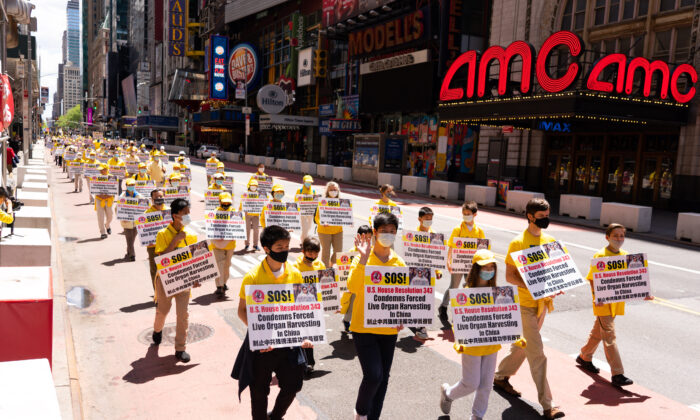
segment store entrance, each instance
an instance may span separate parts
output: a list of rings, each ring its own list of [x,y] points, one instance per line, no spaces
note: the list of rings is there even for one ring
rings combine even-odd
[[[556,196],[568,193],[570,185],[572,160],[571,157],[571,144],[572,136],[551,136],[549,144],[549,151],[547,159],[547,170],[546,194]]]

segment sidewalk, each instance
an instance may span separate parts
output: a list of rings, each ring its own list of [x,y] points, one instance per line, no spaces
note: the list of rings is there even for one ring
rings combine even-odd
[[[676,228],[678,213],[666,210],[654,209],[652,213],[651,231],[647,233],[627,232],[628,237],[651,240],[694,249],[700,249],[700,244],[675,239]],[[558,205],[553,205],[550,217],[552,221],[572,226],[577,226],[604,231],[606,227],[600,226],[599,220],[588,220],[568,217],[558,215]],[[428,195],[397,192],[398,197],[411,197],[423,199],[427,203],[442,204],[449,203],[455,205],[461,205],[462,201],[458,200],[446,200],[433,198]],[[300,183],[303,175],[279,170],[275,168],[265,167],[266,173],[274,177],[281,177],[291,181]],[[240,162],[224,161],[225,167],[229,169],[254,172],[256,166]],[[520,216],[516,213],[508,211],[503,207],[480,206],[479,211],[500,213],[515,216]],[[341,189],[348,187],[363,187],[376,190],[377,186],[352,182],[339,182]],[[205,159],[188,156],[193,164],[204,165]],[[463,190],[463,185],[459,186]]]

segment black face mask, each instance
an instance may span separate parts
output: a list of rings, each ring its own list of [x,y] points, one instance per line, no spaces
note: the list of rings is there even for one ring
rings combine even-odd
[[[535,219],[534,224],[538,227],[542,229],[546,229],[549,225],[550,222],[549,217],[543,217],[545,218]]]
[[[315,261],[315,258],[311,258],[307,256],[304,257],[307,262],[312,263]]]
[[[166,202],[165,201],[164,199],[154,199],[154,204],[160,206],[158,205],[162,205]]]
[[[232,205],[230,204],[221,204],[221,207],[225,209],[227,209]]]
[[[275,252],[271,250],[270,251],[268,255],[274,260],[278,262],[282,263],[286,262],[288,257],[289,251]]]

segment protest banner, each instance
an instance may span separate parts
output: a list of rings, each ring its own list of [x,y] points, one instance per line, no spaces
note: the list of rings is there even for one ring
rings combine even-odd
[[[85,177],[92,177],[99,176],[100,174],[100,164],[98,163],[84,163],[83,167],[84,169],[83,173]]]
[[[67,163],[69,175],[81,175],[83,172],[83,162],[77,161],[68,161]]]
[[[222,193],[227,192],[226,190],[220,189],[207,189],[205,192],[205,211],[214,210],[220,205],[218,196]]]
[[[191,169],[189,168],[185,168],[187,169],[181,169],[181,174],[185,176],[189,180],[193,179],[192,178]]]
[[[267,201],[264,196],[256,192],[246,192],[241,195],[242,210],[244,213],[257,214],[259,215]]]
[[[245,285],[249,343],[250,349],[254,351],[269,348],[299,347],[306,339],[315,345],[326,343],[326,332],[321,293],[317,289],[315,284],[291,283],[277,284]]]
[[[213,240],[246,240],[245,221],[242,212],[222,211],[205,211],[205,222],[207,238]]]
[[[299,207],[301,216],[314,216],[321,195],[307,194],[295,194],[295,201]]]
[[[77,156],[77,152],[73,152],[65,151],[63,155],[64,160],[69,161],[75,160]]]
[[[554,295],[559,292],[574,288],[583,284],[584,282],[573,260],[564,246],[558,240],[545,244],[531,247],[524,250],[512,252],[510,255],[534,299],[539,299]]]
[[[517,287],[512,286],[504,286],[500,287],[483,287],[449,290],[452,313],[454,335],[456,344],[470,347],[484,345],[509,344],[518,340],[522,335],[522,325]]]
[[[124,179],[126,176],[126,166],[122,165],[109,165],[109,172],[111,175],[115,175],[118,179]]]
[[[206,175],[209,176],[211,176],[216,173],[218,163],[216,162],[208,162],[208,160],[205,164]]]
[[[352,264],[355,257],[359,255],[359,252],[355,251],[351,252],[344,252],[336,254],[336,273],[337,281],[339,284],[339,291],[342,293],[347,292],[347,282],[352,268]]]
[[[488,249],[490,243],[488,239],[466,238],[460,237],[456,237],[452,239],[451,256],[451,266],[453,274],[468,274],[471,270],[473,255],[480,249]]]
[[[135,183],[135,191],[145,197],[150,197],[151,192],[156,188],[154,180],[136,180]]]
[[[323,303],[324,311],[334,313],[340,309],[340,296],[339,285],[336,279],[335,270],[331,268],[321,270],[307,271],[302,272],[303,284],[316,284],[321,293]]]
[[[227,175],[224,177],[223,186],[227,192],[228,191],[233,197],[234,183],[234,177],[230,175]]]
[[[273,183],[273,179],[269,176],[254,175],[251,177],[258,182],[258,191],[262,196],[269,194],[271,191]]]
[[[434,299],[434,288],[435,280],[429,267],[405,267],[365,266],[364,295],[364,328],[380,327],[417,326],[429,326],[433,325]]]
[[[146,198],[124,197],[119,197],[116,203],[116,214],[117,220],[132,222],[137,217],[144,213],[150,206],[149,200]]]
[[[133,175],[138,173],[138,168],[139,162],[137,161],[126,161],[125,164],[127,173]]]
[[[166,154],[162,154],[158,156],[159,159],[162,164],[167,165],[169,160],[169,156]]]
[[[643,300],[651,295],[651,291],[646,254],[638,253],[592,259],[590,264],[593,277],[595,304],[601,304],[624,301]]]
[[[55,148],[53,154],[55,156],[62,156],[64,152],[64,148],[63,146],[59,146]]]
[[[179,186],[176,188],[163,188],[165,202],[168,206],[176,199],[180,198],[190,200],[190,194],[188,186]]]
[[[292,231],[301,231],[301,217],[296,203],[286,202],[268,202],[265,206],[265,211],[264,215],[265,219],[265,226],[277,225]]]
[[[118,186],[119,180],[113,175],[108,175],[104,176],[100,175],[100,176],[89,177],[89,183],[90,193],[94,195],[118,195]]]
[[[376,204],[371,207],[370,212],[371,210],[370,218],[369,223],[370,221],[370,226],[373,226],[373,221],[375,216],[381,213],[392,213],[396,215],[399,220],[399,225],[398,230],[403,230],[403,218],[401,209],[399,206],[379,205]]]
[[[403,236],[403,257],[407,265],[412,266],[418,266],[441,270],[446,270],[447,252],[447,247],[444,242],[444,234],[431,232],[407,231]]]
[[[137,158],[138,156],[140,162],[142,162],[146,163],[150,160],[150,156],[148,152],[138,152],[137,154]]]
[[[167,297],[191,289],[195,283],[202,283],[209,280],[216,279],[219,275],[219,271],[213,251],[213,246],[207,239],[184,247],[178,248],[169,253],[161,255],[155,257],[159,277]]]
[[[145,213],[136,217],[133,221],[142,246],[148,246],[155,245],[156,237],[158,232],[172,222],[171,212],[167,210]]]
[[[322,198],[319,202],[318,210],[319,212],[319,221],[321,225],[340,226],[345,226],[350,227],[354,226],[354,219],[351,200],[347,199],[327,198]]]

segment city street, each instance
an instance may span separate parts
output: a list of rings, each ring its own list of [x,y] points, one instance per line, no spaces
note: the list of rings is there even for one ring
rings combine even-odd
[[[52,190],[57,256],[55,276],[61,276],[69,299],[79,303],[69,307],[68,318],[72,331],[84,419],[248,418],[250,401],[247,390],[237,401],[237,383],[229,375],[246,329],[236,314],[241,277],[263,257],[263,253],[242,253],[243,244],[238,243],[233,259],[227,299],[218,300],[213,282],[193,289],[190,304],[190,326],[187,351],[193,356],[189,364],[176,363],[173,353],[174,307],[167,321],[162,345],[150,346],[154,309],[145,248],[137,246],[135,263],[122,260],[126,248],[118,221],[112,222],[112,235],[100,241],[94,210],[86,192],[73,194],[73,186],[59,168],[52,166]],[[655,301],[629,304],[625,316],[617,317],[617,340],[627,375],[636,382],[623,390],[613,387],[603,351],[600,347],[593,362],[602,369],[600,375],[590,375],[576,367],[574,360],[593,325],[590,290],[585,285],[555,298],[555,311],[547,316],[542,330],[548,362],[548,375],[555,403],[572,419],[609,418],[623,419],[700,418],[700,403],[695,372],[700,369],[700,359],[693,356],[700,347],[700,265],[697,247],[665,244],[630,236],[623,247],[629,251],[644,252],[648,257]],[[439,418],[439,386],[444,382],[455,383],[460,377],[459,355],[452,349],[452,331],[442,330],[437,319],[429,332],[432,340],[420,345],[407,329],[400,333],[382,418],[426,419]],[[344,335],[340,315],[326,315],[328,345],[316,346],[316,367],[285,419],[350,419],[361,375],[351,336]],[[524,393],[521,400],[492,392],[486,418],[521,419],[540,418],[536,391],[525,363],[511,383]],[[525,217],[482,209],[475,222],[484,228],[499,261],[499,285],[505,283],[503,258],[510,240],[526,227]],[[418,208],[427,204],[435,213],[433,230],[447,234],[461,221],[459,204],[401,193],[395,199],[402,207],[406,229],[416,228]],[[585,274],[592,254],[606,244],[602,231],[552,223],[547,232],[565,242],[580,271]],[[380,194],[372,187],[340,184],[341,197],[352,199],[356,227],[367,222],[370,206]],[[205,238],[203,227],[205,177],[203,165],[192,165],[192,220],[200,239]],[[227,163],[227,171],[235,176],[234,201],[236,206],[254,167]],[[285,188],[287,201],[300,186],[301,175],[266,169]],[[454,402],[451,419],[469,418],[470,397]],[[293,232],[291,261],[299,256],[299,239]],[[447,278],[437,282],[436,299],[440,300],[447,287]],[[344,248],[351,248],[354,231],[345,229]],[[322,194],[325,182],[317,178],[313,188]]]

